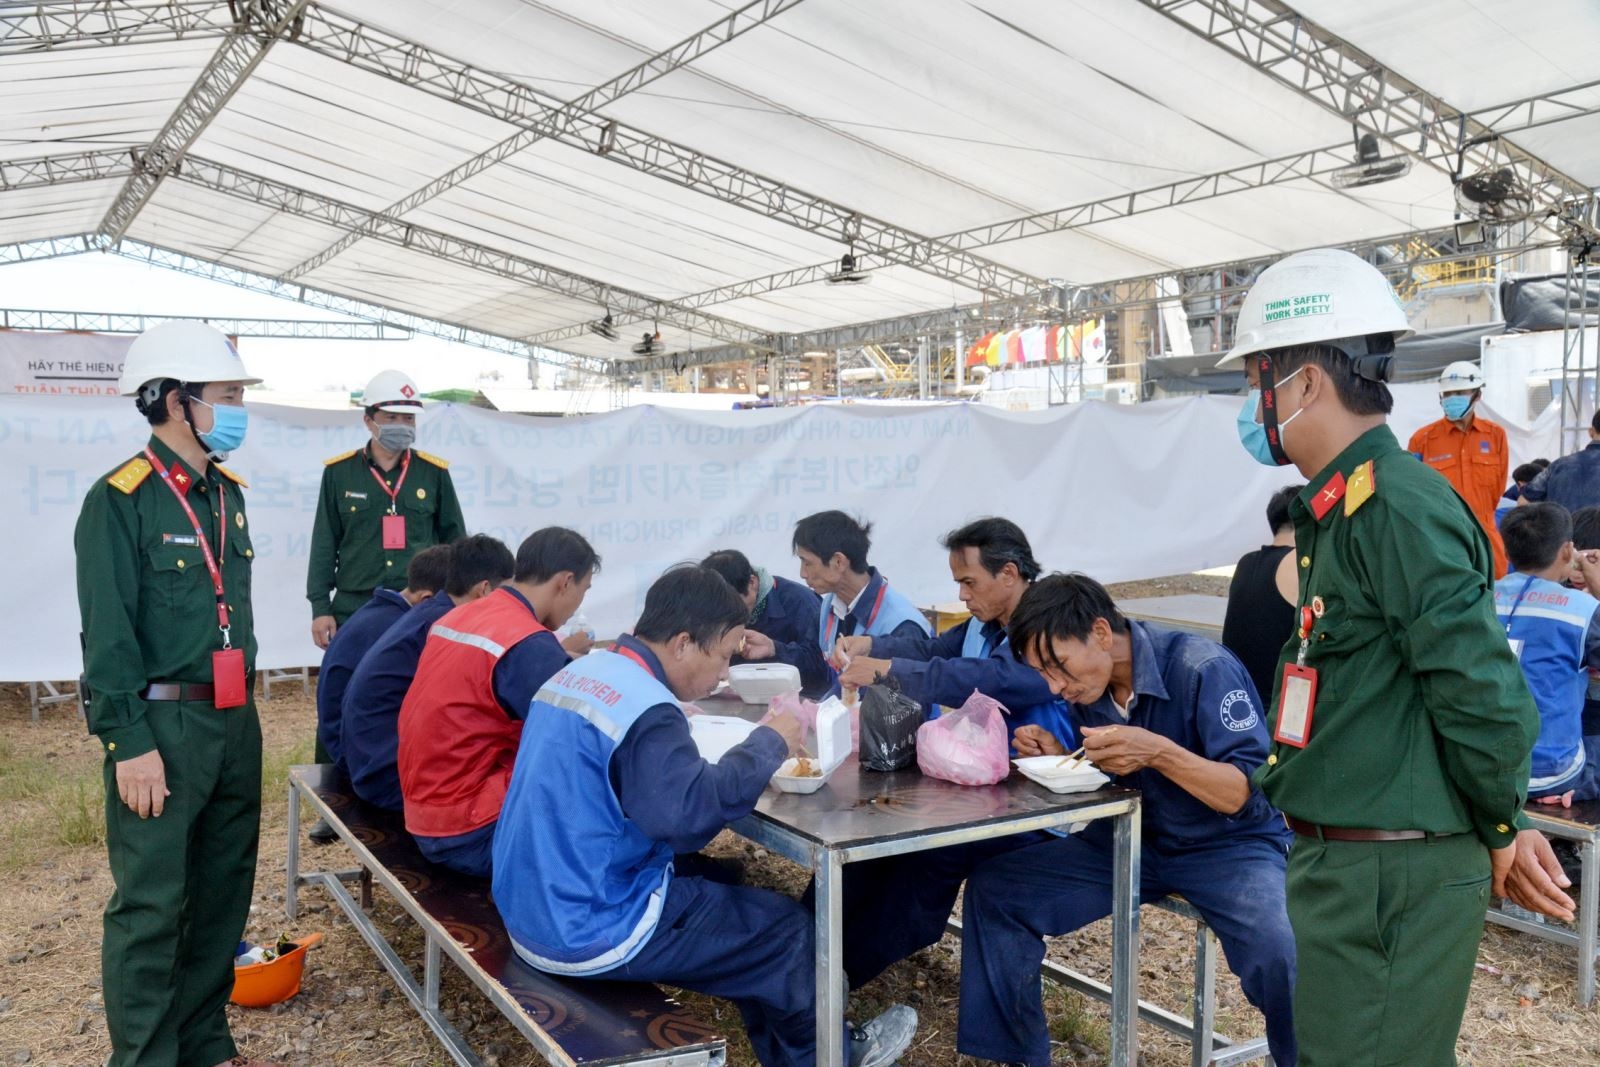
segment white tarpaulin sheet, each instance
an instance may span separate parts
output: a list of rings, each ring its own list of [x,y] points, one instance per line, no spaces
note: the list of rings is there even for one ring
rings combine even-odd
[[[1259,466],[1241,451],[1233,424],[1240,400],[1208,396],[1128,406],[1089,403],[1037,413],[1010,413],[976,405],[917,407],[837,406],[699,414],[641,407],[603,415],[543,422],[453,404],[431,409],[420,428],[418,447],[448,458],[469,528],[499,537],[513,548],[537,527],[562,523],[583,532],[604,558],[585,610],[601,634],[615,634],[632,624],[649,584],[667,565],[735,546],[778,574],[795,574],[789,539],[796,518],[836,506],[874,523],[872,559],[898,588],[922,605],[955,599],[939,535],[970,518],[999,513],[1021,524],[1046,568],[1080,570],[1108,582],[1156,577],[1227,564],[1266,539],[1264,504],[1271,491],[1296,475]],[[148,431],[127,400],[0,396],[0,495],[7,503],[0,539],[15,609],[0,617],[0,682],[75,678],[80,668],[72,529],[89,484],[138,452]],[[254,405],[248,439],[230,466],[248,480],[261,668],[318,663],[304,591],[313,510],[325,458],[361,445],[366,436],[357,414]],[[1398,388],[1395,427],[1403,444],[1413,428],[1439,415],[1433,386]],[[1552,451],[1556,430],[1549,414],[1531,434],[1509,428],[1514,462]]]

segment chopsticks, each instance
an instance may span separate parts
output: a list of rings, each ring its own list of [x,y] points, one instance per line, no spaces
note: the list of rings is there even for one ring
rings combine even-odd
[[[1086,751],[1084,746],[1061,758],[1055,766],[1058,768],[1067,766],[1070,761],[1074,763],[1080,761]]]

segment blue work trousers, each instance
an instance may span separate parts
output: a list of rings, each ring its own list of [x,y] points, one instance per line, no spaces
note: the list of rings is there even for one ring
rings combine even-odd
[[[1050,1039],[1041,997],[1041,966],[1045,953],[1044,937],[1066,934],[1108,915],[1112,909],[1113,854],[1107,842],[1073,837],[1048,841],[986,861],[969,875],[963,910],[963,943],[957,1048],[962,1053],[986,1059],[1050,1067]],[[1140,902],[1153,902],[1175,892],[1188,900],[1212,928],[1249,1001],[1264,1013],[1271,1053],[1279,1067],[1293,1067],[1296,1061],[1292,1008],[1295,974],[1295,946],[1285,900],[1286,854],[1281,844],[1261,838],[1245,838],[1181,852],[1142,849]]]
[[[725,885],[695,877],[676,877],[671,881],[656,930],[630,961],[604,973],[603,978],[658,982],[728,999],[740,1010],[752,1048],[762,1067],[813,1067],[815,1060],[815,958],[812,913],[790,898],[767,890]]]
[[[492,874],[492,846],[496,822],[485,826],[463,834],[435,837],[414,834],[413,838],[422,854],[430,861],[461,873],[486,879]]]

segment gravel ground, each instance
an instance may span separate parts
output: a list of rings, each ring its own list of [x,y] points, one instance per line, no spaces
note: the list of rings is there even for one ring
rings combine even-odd
[[[99,989],[100,912],[112,888],[100,839],[99,748],[67,705],[47,710],[40,726],[30,725],[24,687],[0,686],[0,797],[8,817],[0,830],[0,1064],[96,1065],[109,1053]],[[293,935],[322,930],[327,938],[311,955],[301,994],[268,1011],[229,1008],[243,1050],[300,1067],[328,1064],[441,1065],[449,1062],[346,921],[313,891]],[[1600,1064],[1600,1015],[1576,1004],[1573,950],[1491,927],[1480,946],[1480,962],[1458,1051],[1469,1067]],[[313,704],[282,686],[272,701],[261,703],[267,765],[260,860],[248,938],[265,942],[282,931],[286,815],[281,775],[289,763],[309,760]],[[923,1017],[917,1042],[903,1059],[911,1067],[950,1067],[966,1059],[953,1052],[960,943],[950,939],[899,964],[852,999],[852,1015],[865,1019],[893,1001],[912,1003]],[[1142,914],[1141,995],[1175,1011],[1185,1008],[1190,982],[1192,926],[1149,908]],[[488,1064],[507,1067],[541,1062],[477,992],[447,967],[442,1002]],[[1057,1064],[1105,1063],[1105,1006],[1047,986]],[[745,859],[749,882],[798,894],[806,876],[793,865],[724,833],[709,851]],[[1101,923],[1051,943],[1050,956],[1103,980],[1108,977],[1109,929]],[[685,994],[691,1012],[727,1031],[734,1067],[754,1065],[730,1004]],[[1261,1020],[1226,974],[1219,987],[1219,1030],[1232,1034],[1258,1034]],[[1114,587],[1121,596],[1225,592],[1226,578],[1185,576]],[[420,966],[421,940],[396,906],[377,892],[376,917],[405,957]],[[1180,1067],[1188,1062],[1187,1046],[1147,1026],[1141,1033],[1141,1062],[1149,1067]],[[351,866],[342,846],[306,847],[306,865]]]

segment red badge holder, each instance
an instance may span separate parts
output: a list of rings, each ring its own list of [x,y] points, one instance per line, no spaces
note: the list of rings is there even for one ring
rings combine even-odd
[[[242,649],[231,647],[213,651],[212,660],[214,695],[214,706],[219,709],[228,709],[243,706],[248,698],[244,653]]]
[[[386,550],[400,550],[406,548],[406,525],[405,516],[397,514],[387,514],[382,517],[382,547]]]
[[[1275,741],[1297,748],[1305,748],[1311,734],[1318,682],[1318,671],[1305,665],[1311,634],[1315,623],[1313,610],[1310,606],[1301,608],[1301,621],[1299,629],[1300,645],[1295,664],[1285,664],[1279,692],[1279,699],[1273,735]]]

